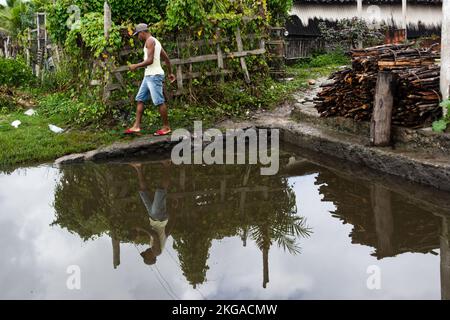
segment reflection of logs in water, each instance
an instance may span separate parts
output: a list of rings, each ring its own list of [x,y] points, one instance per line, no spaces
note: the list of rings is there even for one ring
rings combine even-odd
[[[391,192],[379,185],[374,184],[371,189],[372,208],[374,215],[376,228],[375,226],[378,241],[377,252],[378,257],[393,256],[395,251],[393,247],[393,237],[394,229],[391,202]]]
[[[442,219],[442,230],[440,251],[441,257],[441,284],[442,300],[450,300],[450,218],[447,217]]]
[[[316,182],[320,187],[320,191],[324,196],[324,201],[334,202],[336,209],[332,215],[345,223],[349,223],[354,226],[350,235],[353,243],[371,246],[376,249],[374,255],[380,259],[397,255],[407,252],[429,253],[439,247],[439,239],[441,219],[395,193],[379,185],[345,178],[325,169],[320,172]]]

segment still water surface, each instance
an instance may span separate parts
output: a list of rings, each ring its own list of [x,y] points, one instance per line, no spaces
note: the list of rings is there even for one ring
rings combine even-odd
[[[418,200],[411,190],[423,195],[420,188],[402,189],[403,182],[391,183],[386,179],[371,179],[361,170],[359,175],[317,162],[285,150],[280,175],[263,178],[257,166],[175,166],[163,161],[138,160],[118,163],[73,165],[58,169],[48,166],[22,169],[0,174],[0,289],[0,299],[76,299],[89,298],[112,299],[439,299],[449,297],[450,277],[448,258],[448,212],[426,198]],[[67,284],[74,284],[67,268],[80,271],[80,290],[69,290]]]

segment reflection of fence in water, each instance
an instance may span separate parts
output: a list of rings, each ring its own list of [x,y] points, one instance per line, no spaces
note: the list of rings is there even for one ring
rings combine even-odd
[[[172,166],[170,172],[170,182],[167,204],[168,211],[176,221],[172,233],[184,272],[189,281],[194,285],[204,282],[203,271],[207,262],[208,253],[212,240],[227,237],[240,236],[245,247],[248,238],[259,239],[257,243],[263,253],[264,287],[268,282],[269,250],[273,243],[279,241],[277,233],[280,230],[291,230],[292,224],[303,222],[296,220],[295,196],[284,176],[260,177],[258,166],[219,166],[207,167],[191,165],[193,166]],[[139,186],[135,170],[127,165],[87,165],[81,168],[73,167],[63,169],[61,184],[57,189],[55,197],[55,206],[57,214],[56,224],[80,235],[84,240],[107,233],[113,238],[113,264],[116,269],[120,263],[120,243],[128,243],[145,244],[145,240],[133,238],[129,233],[133,228],[148,224],[145,212],[138,195]],[[144,163],[142,169],[149,190],[154,190],[165,177],[158,163]],[[286,231],[285,236],[290,237],[295,236]]]

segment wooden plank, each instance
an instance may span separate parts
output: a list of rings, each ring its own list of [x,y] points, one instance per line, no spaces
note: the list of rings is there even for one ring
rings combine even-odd
[[[193,46],[212,45],[219,43],[226,43],[231,41],[231,37],[222,37],[218,40],[217,39],[201,40],[196,40],[191,42],[183,41],[182,41],[177,44],[181,47],[185,47],[187,45]],[[255,34],[245,34],[247,35],[242,35],[242,39],[255,39],[260,37],[259,35]]]
[[[193,57],[185,59],[172,59],[171,64],[176,66],[181,65],[187,64],[198,63],[209,61],[213,61],[218,59],[218,54],[209,54],[211,55],[206,55]],[[235,52],[224,54],[224,58],[228,59],[245,57],[251,55],[259,55],[267,53],[265,48],[259,49],[257,49],[239,52]],[[112,71],[113,73],[120,72],[125,72],[129,70],[129,66],[120,66]]]
[[[176,71],[177,83],[178,92],[182,92],[183,90],[183,76],[182,67],[181,65],[177,65]]]
[[[217,58],[218,68],[221,73],[220,81],[223,83],[224,81],[224,74],[222,73],[224,69],[224,60],[223,53],[221,47],[220,41],[216,44],[217,55],[218,59]],[[217,29],[216,34],[216,38],[220,40],[220,33],[220,29]]]
[[[122,85],[118,83],[114,84],[109,84],[105,86],[104,90],[112,92],[111,91],[119,90],[122,89]]]
[[[130,103],[130,101],[126,99],[122,100],[114,101],[110,101],[109,100],[108,105],[113,106],[120,106],[129,105]]]
[[[242,56],[240,59],[242,69],[244,74],[244,78],[247,84],[251,82],[249,73],[247,67],[245,59],[245,56]],[[236,33],[236,39],[238,50],[239,52],[243,52],[243,45],[242,41],[240,28],[238,26]]]
[[[224,70],[215,71],[203,72],[183,73],[183,80],[188,79],[193,79],[198,78],[204,76],[208,76],[227,75],[232,74],[235,72],[231,70],[222,69]]]
[[[112,71],[113,73],[122,72],[129,71],[129,66],[125,65],[127,66],[121,66],[117,68]]]
[[[208,61],[212,61],[217,60],[217,54],[212,54],[208,55],[205,55],[193,57],[185,59],[175,59],[171,60],[171,64],[174,65],[179,65],[195,63]]]
[[[114,73],[115,78],[117,79],[120,85],[123,89],[126,89],[126,84],[121,73]]]
[[[371,124],[371,142],[373,146],[388,146],[391,142],[391,131],[392,117],[394,98],[393,92],[394,80],[394,76],[392,72],[380,71],[378,75],[375,97],[375,104]]]

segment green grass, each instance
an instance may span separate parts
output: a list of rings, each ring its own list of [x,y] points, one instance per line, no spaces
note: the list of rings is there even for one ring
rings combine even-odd
[[[317,55],[310,58],[305,59],[297,63],[297,67],[304,68],[319,68],[333,66],[347,65],[350,64],[351,58],[340,51],[333,52]]]
[[[88,151],[124,138],[120,131],[126,126],[132,125],[133,117],[126,123],[115,123],[111,128],[111,119],[107,120],[102,118],[106,113],[105,108],[96,103],[88,104],[81,102],[75,98],[63,93],[46,94],[43,90],[27,90],[28,94],[38,101],[37,115],[30,117],[23,114],[24,110],[18,110],[10,107],[2,109],[0,104],[0,169],[8,166],[40,163],[53,160],[64,155]],[[287,68],[287,77],[292,77],[292,81],[277,81],[269,78],[260,80],[254,79],[252,85],[248,86],[241,80],[236,80],[220,85],[209,86],[203,87],[198,95],[202,100],[195,103],[183,100],[170,102],[170,119],[173,129],[184,127],[191,128],[195,120],[203,120],[205,128],[222,119],[229,118],[245,118],[249,111],[261,109],[269,110],[284,102],[289,101],[292,93],[298,90],[309,88],[308,80],[329,75],[341,65],[343,61],[337,60],[334,64],[330,62],[328,57],[317,57],[318,61],[309,64],[302,63]],[[154,132],[161,124],[157,108],[146,108],[143,126],[144,131]],[[48,124],[53,124],[68,130],[61,134],[55,134],[49,130]],[[19,120],[23,123],[16,129],[9,124],[15,120]],[[129,106],[133,111],[135,106]],[[14,94],[21,95],[19,91]]]
[[[102,145],[108,144],[118,139],[118,135],[110,131],[84,131],[75,129],[59,134],[54,133],[48,128],[48,124],[52,124],[64,127],[64,124],[58,116],[48,117],[37,115],[31,117],[24,115],[22,111],[6,115],[0,115],[0,167],[22,164],[29,164],[53,160],[58,157],[73,153],[83,152],[94,149]],[[15,120],[20,120],[22,123],[17,130],[9,124]]]

